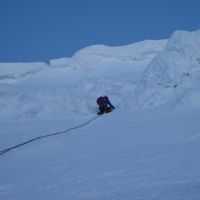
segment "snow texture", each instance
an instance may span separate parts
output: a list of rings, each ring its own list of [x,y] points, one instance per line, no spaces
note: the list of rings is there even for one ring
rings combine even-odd
[[[141,200],[153,200],[157,199],[168,200],[199,200],[200,196],[200,177],[199,166],[200,162],[199,153],[200,147],[199,120],[200,114],[199,110],[171,111],[155,110],[139,112],[133,112],[121,111],[118,109],[109,114],[99,118],[91,124],[68,134],[65,134],[35,142],[4,155],[0,159],[0,199],[8,200],[12,199],[19,200],[33,200],[38,199],[61,200],[65,199],[78,200],[112,200],[121,199],[130,200],[134,199]],[[18,143],[28,138],[57,130],[62,130],[83,122],[77,119],[76,122],[72,120],[46,121],[42,121],[25,123],[1,124],[0,128],[2,129],[0,146],[5,146]]]

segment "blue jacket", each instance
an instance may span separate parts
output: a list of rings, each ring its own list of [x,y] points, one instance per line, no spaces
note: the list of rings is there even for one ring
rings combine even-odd
[[[104,96],[105,100],[106,107],[108,104],[112,109],[116,109],[115,108],[111,103],[108,97],[106,96]]]

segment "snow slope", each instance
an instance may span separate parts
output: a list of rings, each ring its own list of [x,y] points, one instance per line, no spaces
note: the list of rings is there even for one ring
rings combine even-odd
[[[99,118],[89,125],[65,135],[61,135],[35,142],[6,154],[0,158],[0,199],[7,200],[13,199],[18,200],[33,200],[37,199],[60,200],[66,199],[75,200],[115,200],[119,199],[130,200],[134,199],[139,200],[199,200],[200,196],[200,175],[199,168],[200,160],[199,155],[200,147],[199,120],[200,114],[199,110],[166,111],[157,109],[155,110],[129,113],[131,112],[116,110],[108,115]],[[5,130],[7,133],[1,137],[6,144],[15,144],[36,134],[40,135],[53,130],[62,130],[83,122],[76,119],[76,122],[68,121],[57,121],[21,123],[9,125],[1,125],[1,130]]]

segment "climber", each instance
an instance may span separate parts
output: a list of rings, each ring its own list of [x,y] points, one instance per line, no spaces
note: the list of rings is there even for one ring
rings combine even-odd
[[[99,112],[96,114],[101,115],[102,115],[102,114],[111,112],[114,108],[115,110],[115,108],[111,103],[108,97],[106,96],[102,96],[97,99],[97,103],[99,106]]]

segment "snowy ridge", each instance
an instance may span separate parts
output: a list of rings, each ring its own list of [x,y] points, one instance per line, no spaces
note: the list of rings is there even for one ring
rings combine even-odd
[[[156,54],[162,50],[165,45],[167,41],[168,40],[160,40],[156,41],[150,40],[145,40],[147,41],[138,42],[130,45],[115,47],[111,47],[103,45],[96,45],[90,46],[80,50],[71,58],[64,58],[52,60],[50,60],[50,65],[53,66],[69,66],[73,68],[79,68],[77,69],[88,68],[95,68],[97,65],[102,64],[107,64],[105,65],[116,63],[132,62],[142,60],[148,59],[152,59]]]
[[[132,108],[137,107],[143,107],[156,106],[166,104],[171,107],[183,105],[186,106],[192,105],[199,106],[200,93],[199,94],[200,80],[200,31],[191,32],[181,31],[176,31],[169,40],[163,52],[161,52],[153,59],[145,70],[143,75],[132,98],[134,102],[131,106]]]

